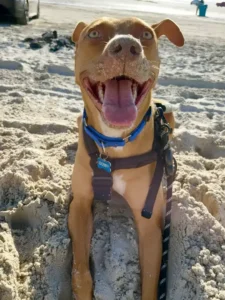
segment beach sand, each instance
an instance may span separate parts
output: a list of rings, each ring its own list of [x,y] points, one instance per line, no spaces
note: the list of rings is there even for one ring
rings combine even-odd
[[[94,11],[69,7],[42,5],[40,20],[33,20],[27,27],[0,25],[0,221],[0,300],[72,300],[70,280],[72,252],[67,227],[68,206],[71,200],[71,175],[77,147],[78,131],[76,121],[78,115],[82,112],[83,104],[79,88],[74,82],[73,72],[74,64],[74,49],[64,49],[51,53],[48,46],[37,50],[31,50],[23,40],[28,37],[39,36],[48,30],[56,30],[61,34],[71,35],[77,20],[89,21],[104,15],[121,17],[132,13],[124,11]],[[225,299],[225,132],[225,58],[224,51],[225,47],[224,22],[194,17],[170,16],[163,14],[135,13],[151,24],[170,17],[180,25],[186,39],[185,47],[178,49],[165,38],[160,39],[161,70],[158,84],[154,93],[155,97],[167,100],[174,106],[176,125],[173,147],[178,164],[177,178],[174,184],[173,205],[168,282],[168,300],[188,300]],[[95,204],[94,229],[91,252],[95,286],[94,293],[96,300],[140,300],[140,276],[136,232],[132,217],[126,206],[121,200],[117,199],[108,204],[101,203]]]

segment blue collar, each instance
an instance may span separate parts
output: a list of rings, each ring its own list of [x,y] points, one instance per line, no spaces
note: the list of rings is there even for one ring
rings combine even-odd
[[[96,143],[101,148],[125,146],[126,143],[129,142],[134,141],[136,138],[141,132],[150,118],[151,114],[151,107],[149,107],[149,108],[141,122],[130,134],[130,135],[124,138],[118,137],[120,138],[106,136],[100,133],[91,126],[87,125],[87,115],[85,110],[84,108],[83,117],[83,126],[85,131]]]

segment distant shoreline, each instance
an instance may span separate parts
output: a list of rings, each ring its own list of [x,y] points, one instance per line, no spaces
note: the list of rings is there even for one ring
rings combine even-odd
[[[122,3],[117,0],[112,2],[108,1],[102,1],[98,0],[94,1],[89,0],[79,1],[74,2],[73,0],[42,0],[42,4],[52,4],[59,5],[76,7],[80,9],[90,9],[106,11],[112,10],[115,11],[129,11],[141,13],[153,13],[169,15],[184,16],[188,17],[195,16],[195,5],[191,5],[189,1],[182,1],[184,2],[176,1],[169,1],[157,0],[159,1],[151,0],[129,0],[123,1]],[[215,21],[219,20],[225,23],[225,9],[216,6],[216,2],[206,1],[206,4],[208,4],[208,9],[206,15],[206,19],[211,21]]]

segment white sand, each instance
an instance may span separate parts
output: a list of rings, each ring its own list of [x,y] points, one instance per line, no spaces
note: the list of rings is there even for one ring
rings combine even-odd
[[[64,34],[71,34],[77,20],[83,19],[87,21],[103,15],[102,12],[47,6],[42,6],[42,19],[34,21],[27,27],[11,26],[0,26],[0,203],[0,300],[72,300],[70,285],[71,257],[71,248],[67,228],[68,205],[71,197],[70,189],[71,175],[77,144],[77,131],[76,118],[82,110],[83,104],[78,87],[74,85],[73,70],[73,50],[61,50],[56,53],[50,53],[47,47],[34,51],[29,49],[22,41],[25,37],[41,34],[49,29],[55,29]],[[225,299],[225,122],[224,118],[225,108],[225,46],[224,23],[209,19],[201,19],[194,17],[173,17],[181,26],[186,38],[186,45],[179,50],[163,38],[160,43],[160,51],[162,64],[159,82],[155,92],[156,97],[170,101],[174,106],[177,122],[173,146],[178,163],[178,173],[174,188],[174,194],[169,273],[169,300],[186,300]],[[95,274],[95,300],[125,300],[140,299],[140,285],[137,244],[134,225],[128,209],[119,202],[114,202],[109,205],[99,204],[95,210],[95,229],[92,245],[92,268]],[[162,20],[166,15],[157,15],[136,13],[151,23]],[[124,11],[104,12],[104,15],[126,15]]]

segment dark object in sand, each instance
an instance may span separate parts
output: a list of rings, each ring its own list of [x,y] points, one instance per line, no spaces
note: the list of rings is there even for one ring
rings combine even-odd
[[[225,2],[220,2],[222,3],[217,3],[215,4],[219,7],[225,7]]]
[[[34,50],[42,48],[46,45],[48,44],[49,45],[49,49],[51,52],[55,52],[65,47],[71,49],[75,48],[74,47],[74,43],[72,41],[70,36],[63,35],[59,36],[58,35],[57,31],[53,30],[55,31],[48,31],[44,33],[43,33],[41,37],[34,38],[28,37],[22,41],[30,44],[30,48]]]

